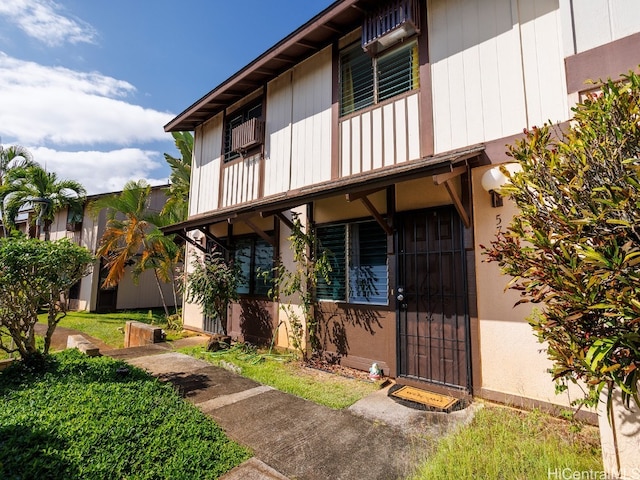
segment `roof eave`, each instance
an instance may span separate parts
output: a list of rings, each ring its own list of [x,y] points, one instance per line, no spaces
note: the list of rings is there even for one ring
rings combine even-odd
[[[242,88],[237,92],[233,92],[233,88],[245,81],[252,75],[262,78],[262,85],[279,74],[286,69],[278,68],[277,64],[289,62],[288,52],[294,48],[305,50],[302,55],[296,55],[295,64],[330,44],[329,40],[317,45],[310,45],[304,41],[309,34],[322,28],[332,30],[332,22],[351,9],[363,10],[359,4],[367,3],[367,0],[338,0],[255,59],[194,103],[164,126],[165,132],[184,131],[192,131],[197,126],[245,95],[250,91],[251,87]],[[237,98],[236,100],[213,102],[224,94]],[[349,32],[334,32],[332,38]],[[246,85],[252,85],[256,82],[250,79]],[[214,104],[219,106],[207,109],[203,108]],[[204,110],[206,114],[196,115]],[[306,49],[300,45],[307,45]],[[264,73],[260,74],[261,68]],[[260,86],[256,85],[254,90]],[[211,113],[207,114],[208,109]]]

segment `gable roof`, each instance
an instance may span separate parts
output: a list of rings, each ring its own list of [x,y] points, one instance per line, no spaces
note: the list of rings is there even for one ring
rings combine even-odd
[[[342,36],[360,26],[364,13],[376,4],[376,0],[338,0],[216,87],[165,125],[165,132],[184,131],[193,131],[195,127],[209,119],[229,106],[264,85],[269,81],[298,63],[324,48]]]

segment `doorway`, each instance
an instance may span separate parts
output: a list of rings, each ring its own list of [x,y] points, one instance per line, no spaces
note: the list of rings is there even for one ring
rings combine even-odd
[[[396,290],[398,327],[398,376],[442,386],[470,392],[471,386],[469,337],[469,320],[465,255],[462,220],[452,206],[404,213],[398,216],[397,257],[397,286]]]

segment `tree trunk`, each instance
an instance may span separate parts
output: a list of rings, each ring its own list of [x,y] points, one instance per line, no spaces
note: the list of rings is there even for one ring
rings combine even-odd
[[[170,313],[169,312],[161,285],[156,269],[153,269],[154,275],[159,292],[162,302],[166,317],[169,317]]]

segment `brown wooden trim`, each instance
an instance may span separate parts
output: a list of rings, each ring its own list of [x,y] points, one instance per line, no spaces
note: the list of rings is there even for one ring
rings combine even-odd
[[[338,119],[340,123],[351,119],[351,118],[360,116],[365,113],[374,111],[379,109],[390,104],[393,104],[414,95],[420,95],[420,89],[414,89],[396,95],[385,100],[381,102],[373,104],[363,108],[346,114]]]
[[[435,150],[434,143],[433,109],[432,94],[432,83],[428,36],[427,8],[421,8],[420,13],[421,17],[420,21],[423,26],[421,33],[418,39],[419,59],[419,112],[420,134],[420,149],[421,157],[433,155]]]
[[[389,236],[393,235],[393,229],[388,225],[386,221],[367,197],[365,196],[359,199],[365,207],[374,218],[380,226],[387,234]]]
[[[226,121],[226,112],[222,112],[221,134],[220,157],[219,177],[218,204],[217,202],[218,208],[222,208],[223,206],[225,182],[224,181],[224,174],[226,167],[224,156],[224,144]],[[201,181],[197,189],[201,189],[203,187]],[[204,134],[202,140],[204,143]]]
[[[336,179],[340,177],[340,136],[339,107],[340,103],[339,84],[339,52],[338,43],[334,42],[332,50],[332,82],[333,87],[332,92],[331,123],[331,179]]]
[[[275,238],[269,235],[256,225],[250,220],[250,219],[246,218],[242,221],[251,228],[254,232],[271,245],[275,248],[277,242]]]
[[[450,180],[467,172],[467,166],[461,166],[459,167],[455,167],[451,172],[435,175],[433,176],[433,180],[435,185],[440,185]]]
[[[356,192],[384,187],[406,180],[421,178],[427,175],[434,175],[451,171],[454,165],[464,161],[470,161],[481,154],[484,150],[483,144],[474,147],[438,155],[397,165],[365,172],[336,180],[329,180],[282,193],[272,195],[259,200],[238,205],[232,205],[192,216],[186,221],[161,228],[164,233],[172,233],[183,228],[192,228],[202,225],[209,225],[225,221],[229,218],[241,214],[260,214],[258,212],[281,211],[320,199],[352,192]]]
[[[349,202],[360,199],[360,198],[369,196],[382,190],[384,190],[388,187],[381,187],[379,188],[374,189],[358,192],[351,192],[346,194],[346,198]]]
[[[571,407],[563,406],[543,401],[533,399],[516,395],[499,392],[484,388],[481,388],[478,397],[519,409],[524,409],[529,410],[538,409],[554,415],[559,416],[564,410],[575,410]],[[594,425],[598,425],[598,418],[597,413],[579,410],[575,417],[579,420]]]
[[[469,217],[463,205],[461,200],[452,184],[450,178],[444,182],[444,184],[446,189],[458,213],[459,214],[464,225],[467,229],[471,227],[471,222]]]
[[[594,80],[619,79],[621,74],[628,73],[630,69],[637,72],[640,61],[640,33],[636,33],[623,38],[569,57],[565,58],[566,78],[568,94],[592,89],[593,85],[584,84],[588,80]]]

